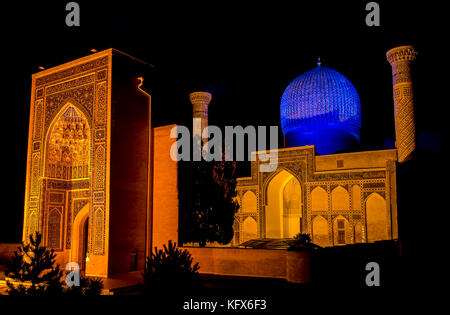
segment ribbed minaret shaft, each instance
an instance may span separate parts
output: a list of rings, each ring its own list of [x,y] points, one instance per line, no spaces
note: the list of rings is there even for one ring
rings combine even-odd
[[[396,139],[395,144],[398,151],[398,161],[401,163],[407,161],[412,158],[416,145],[415,123],[414,110],[413,92],[411,70],[411,63],[415,60],[417,53],[413,46],[402,46],[391,49],[386,53],[387,59],[391,65],[392,69],[393,86],[394,108],[395,127]]]

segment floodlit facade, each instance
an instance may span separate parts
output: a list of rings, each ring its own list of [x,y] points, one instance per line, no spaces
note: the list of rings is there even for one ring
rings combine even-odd
[[[109,49],[32,75],[32,87],[26,183],[23,238],[26,242],[29,235],[37,231],[42,232],[44,244],[57,252],[57,262],[64,266],[69,262],[77,262],[87,275],[104,277],[117,273],[143,269],[146,257],[152,245],[160,245],[170,239],[177,239],[176,229],[164,229],[164,224],[158,224],[158,219],[177,227],[178,217],[172,214],[178,210],[177,187],[177,164],[170,159],[170,148],[174,140],[169,137],[172,126],[152,128],[150,121],[150,96],[140,88],[142,81],[139,77],[142,62],[117,50]],[[155,213],[162,207],[166,212]]]
[[[253,239],[264,238],[291,238],[298,233],[309,233],[314,243],[323,246],[330,246],[398,239],[396,165],[411,158],[415,147],[414,108],[410,65],[417,54],[412,46],[401,46],[388,51],[387,58],[392,67],[394,91],[394,106],[396,133],[396,149],[361,152],[350,152],[360,142],[359,131],[361,124],[361,109],[358,93],[349,80],[339,73],[318,63],[317,67],[295,78],[287,87],[282,97],[280,108],[281,125],[288,148],[278,150],[278,169],[272,173],[260,172],[258,152],[251,166],[251,177],[238,179],[238,200],[240,207],[234,223],[234,246]]]
[[[342,245],[398,238],[396,191],[396,150],[386,150],[337,154],[320,156],[315,153],[314,146],[305,146],[278,150],[278,169],[272,173],[259,172],[259,160],[256,152],[256,161],[252,162],[252,177],[238,179],[237,191],[240,208],[235,221],[235,236],[233,243],[237,245],[252,239],[261,238],[292,238],[298,233],[309,233],[316,244],[324,246]]]
[[[153,128],[151,124],[151,96],[141,89],[143,62],[113,48],[33,74],[32,78],[23,233],[24,242],[36,231],[42,232],[44,244],[56,251],[58,264],[77,262],[87,275],[105,277],[144,268],[145,260],[155,245],[159,247],[171,240],[178,241],[178,165],[170,156],[170,150],[176,139],[169,136],[174,125]],[[251,177],[238,179],[237,189],[240,208],[234,223],[234,237],[230,245],[237,246],[247,241],[264,238],[280,239],[291,238],[299,233],[310,233],[314,242],[324,247],[397,238],[396,164],[412,157],[415,145],[412,95],[409,67],[415,55],[414,49],[409,46],[396,48],[387,53],[393,68],[396,130],[398,139],[396,149],[364,152],[350,152],[353,145],[358,142],[361,119],[359,97],[354,87],[343,75],[321,65],[296,79],[286,90],[281,100],[281,124],[288,148],[278,149],[277,169],[272,172],[260,172],[260,152],[254,152],[255,160],[251,162]],[[257,254],[238,249],[234,252],[214,251],[191,249],[195,260],[201,259],[203,270],[219,274],[285,277],[286,269],[278,262],[285,261],[285,253],[262,251]],[[202,127],[208,126],[208,105],[212,95],[203,91],[191,94],[195,118],[200,118]],[[239,259],[244,269],[238,272],[228,268],[230,259]],[[266,272],[255,259],[268,260]],[[216,258],[225,259],[223,264],[213,263]]]

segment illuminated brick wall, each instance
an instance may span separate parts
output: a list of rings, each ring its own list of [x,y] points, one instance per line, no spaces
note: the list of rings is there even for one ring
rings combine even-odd
[[[42,233],[44,244],[57,252],[57,262],[63,265],[70,261],[86,264],[86,275],[107,276],[112,273],[129,271],[132,265],[130,252],[137,252],[137,268],[142,269],[145,261],[149,186],[149,96],[138,88],[138,77],[142,69],[141,62],[114,49],[109,49],[33,74],[32,79],[24,216],[23,240],[27,240],[29,234],[38,231]]]
[[[248,240],[250,234],[254,238],[290,238],[298,232],[311,234],[314,242],[322,246],[340,245],[398,238],[397,217],[396,162],[397,150],[386,150],[338,154],[319,156],[314,154],[314,146],[296,147],[278,150],[278,169],[272,173],[259,173],[259,159],[252,163],[252,176],[238,179],[237,188],[240,207],[235,220],[235,236],[231,245],[238,245]],[[286,189],[293,181],[298,184],[296,189]],[[256,221],[256,226],[248,224],[249,219]],[[293,205],[300,207],[300,211],[292,211]],[[248,198],[253,195],[257,198]]]
[[[59,263],[65,263],[72,259],[72,249],[80,244],[71,243],[73,233],[72,224],[76,215],[87,204],[91,205],[89,210],[90,226],[97,226],[95,233],[89,233],[88,252],[99,267],[94,272],[99,275],[106,275],[107,270],[105,266],[108,253],[108,238],[104,236],[108,228],[108,202],[109,190],[108,181],[109,149],[111,73],[113,50],[108,50],[82,58],[33,74],[31,94],[25,199],[23,240],[27,240],[29,234],[38,231],[42,233],[44,244],[56,250]],[[76,142],[76,146],[70,146],[69,141]],[[95,216],[94,209],[101,215]]]
[[[170,130],[177,125],[170,125],[153,129],[154,149],[153,189],[153,212],[152,235],[152,245],[161,249],[163,244],[167,244],[169,240],[176,242],[178,241],[178,186],[177,163],[170,158],[170,148],[176,139],[170,137]]]

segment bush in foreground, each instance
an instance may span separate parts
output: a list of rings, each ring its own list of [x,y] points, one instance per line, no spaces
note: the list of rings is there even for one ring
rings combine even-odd
[[[168,245],[159,250],[155,247],[154,252],[152,252],[150,257],[147,257],[146,268],[142,275],[143,277],[142,289],[144,294],[161,295],[169,294],[172,295],[177,295],[195,292],[201,288],[200,280],[198,271],[199,267],[198,263],[193,265],[193,259],[190,253],[186,250],[181,250],[177,248],[176,243],[169,241]]]
[[[6,266],[5,275],[7,277],[8,295],[52,296],[65,295],[99,295],[103,287],[102,279],[93,279],[82,277],[80,279],[80,286],[75,286],[69,287],[64,284],[63,272],[55,262],[56,255],[53,249],[49,250],[45,246],[41,246],[42,235],[37,232],[29,237],[29,243],[26,244],[22,243],[15,252],[13,256]]]

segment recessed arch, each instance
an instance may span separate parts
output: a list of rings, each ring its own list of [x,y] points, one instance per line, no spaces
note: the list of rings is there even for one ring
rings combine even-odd
[[[285,172],[296,178],[299,182],[300,184],[301,180],[300,176],[288,168],[281,166],[279,166],[276,171],[272,172],[268,177],[264,179],[263,188],[264,193],[263,195],[264,199],[263,200],[265,206],[268,202],[267,198],[269,185],[275,177],[276,177],[281,173]]]
[[[255,193],[251,191],[247,191],[243,196],[242,200],[241,211],[243,213],[252,213],[257,211],[257,199]]]
[[[330,245],[329,237],[329,233],[328,222],[323,216],[317,216],[313,219],[312,224],[312,235],[313,243],[314,243],[321,246],[326,246]]]
[[[387,229],[386,206],[386,201],[382,196],[377,193],[372,193],[366,200],[365,204],[366,212],[367,236],[368,242],[373,242],[379,240],[387,240]]]
[[[273,176],[267,185],[267,191],[266,196],[267,204],[265,207],[265,237],[272,238],[289,238],[300,232],[300,219],[302,211],[301,202],[301,188],[300,183],[297,178],[292,173],[282,169]]]
[[[351,227],[348,221],[344,216],[340,215],[333,220],[333,244],[336,245],[342,245],[349,244],[353,243],[353,235]]]
[[[44,154],[45,158],[44,167],[44,173],[45,177],[62,179],[87,178],[89,173],[91,128],[88,120],[82,111],[71,103],[67,103],[54,118],[47,132],[45,140]]]
[[[347,190],[341,186],[337,186],[339,187],[334,188],[331,193],[331,207],[333,211],[345,210],[349,210],[350,208],[349,195]]]
[[[88,237],[88,230],[84,229],[86,223],[89,230],[89,219],[88,221],[89,213],[89,209],[90,207],[88,202],[78,213],[75,218],[73,222],[71,246],[70,258],[72,262],[77,262],[81,266],[85,264],[83,260],[87,251],[84,240]]]
[[[256,220],[252,217],[247,217],[243,222],[243,234],[241,238],[241,242],[245,242],[249,240],[256,239],[257,237],[257,224]]]
[[[84,115],[84,117],[88,118],[89,127],[92,128],[92,126],[90,122],[91,115],[87,109],[83,106],[79,104],[76,100],[70,97],[69,97],[64,100],[65,101],[60,102],[65,105],[61,106],[59,110],[51,116],[47,118],[51,120],[51,121],[49,125],[45,131],[45,138],[43,139],[47,139],[47,135],[48,137],[50,131],[58,119],[67,109],[67,108],[71,106],[74,107]]]
[[[328,211],[328,195],[324,188],[318,186],[313,189],[311,193],[311,210],[314,211]]]

